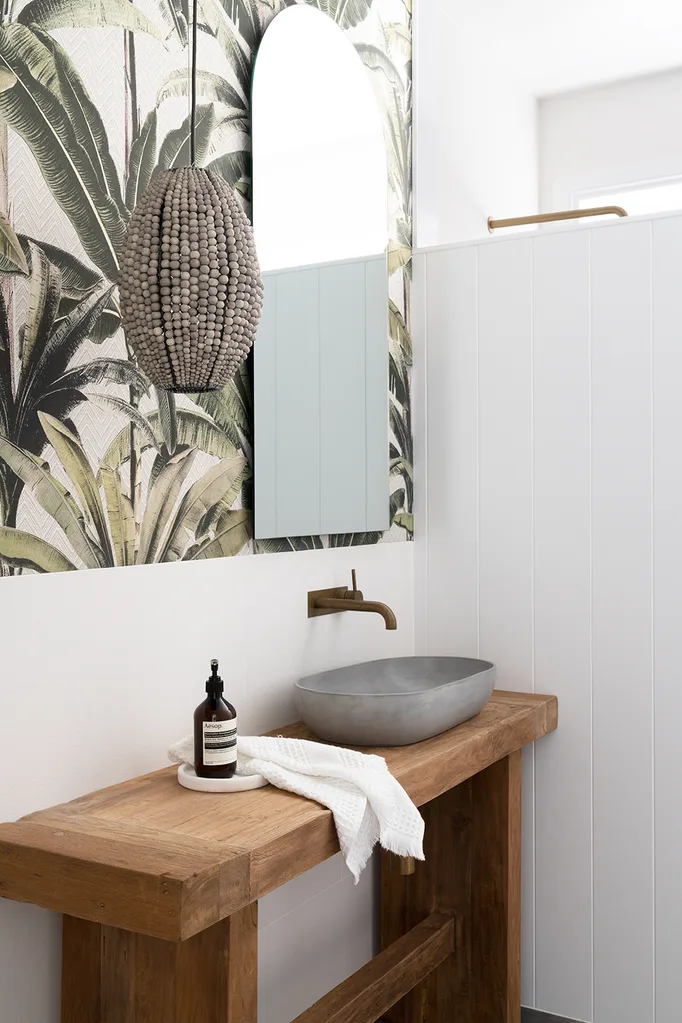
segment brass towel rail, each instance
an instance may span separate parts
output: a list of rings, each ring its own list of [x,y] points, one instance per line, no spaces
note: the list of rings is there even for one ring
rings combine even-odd
[[[613,214],[619,217],[624,217],[628,215],[625,209],[619,206],[611,205],[584,209],[561,211],[514,218],[498,219],[488,218],[488,229],[491,233],[498,228],[502,228],[569,220]]]

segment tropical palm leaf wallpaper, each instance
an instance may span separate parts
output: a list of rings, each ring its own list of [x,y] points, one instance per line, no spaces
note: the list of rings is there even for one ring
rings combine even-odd
[[[130,213],[155,170],[189,163],[188,68],[188,0],[2,0],[0,32],[0,576],[187,560],[251,553],[342,546],[412,538],[413,473],[410,401],[411,167],[411,0],[297,0],[318,7],[346,31],[368,69],[384,119],[389,160],[390,244],[390,530],[386,533],[255,541],[252,536],[252,395],[248,366],[222,392],[178,397],[154,390],[136,365],[121,328],[117,289],[118,259]],[[250,208],[249,92],[253,60],[268,21],[296,0],[200,0],[198,160],[222,173]]]

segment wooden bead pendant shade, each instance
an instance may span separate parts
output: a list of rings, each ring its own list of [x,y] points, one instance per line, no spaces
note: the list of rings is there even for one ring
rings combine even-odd
[[[120,280],[121,310],[126,336],[144,371],[156,387],[180,393],[219,390],[230,380],[251,349],[262,306],[263,289],[251,226],[233,190],[218,173],[196,167],[198,0],[193,0],[190,96],[190,166],[156,173],[132,214],[123,253]]]
[[[263,290],[251,226],[233,190],[219,174],[193,166],[157,173],[132,214],[122,259],[120,286],[122,315],[127,337],[143,370],[157,387],[176,392],[194,392],[220,389],[231,379],[250,351],[261,311]]]

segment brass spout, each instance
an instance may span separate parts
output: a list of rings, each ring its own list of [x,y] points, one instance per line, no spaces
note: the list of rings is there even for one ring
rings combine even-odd
[[[337,611],[354,611],[376,613],[381,615],[384,619],[387,630],[397,630],[397,621],[394,613],[390,607],[383,603],[374,601],[366,601],[362,599],[348,598],[344,595],[349,591],[343,590],[344,597],[328,597],[320,596],[315,599],[315,609],[327,609]]]
[[[387,630],[397,630],[397,620],[395,614],[389,606],[381,602],[364,600],[362,592],[357,589],[355,575],[353,570],[353,590],[345,587],[317,590],[308,592],[308,617],[314,617],[346,611],[377,613],[384,619]]]
[[[625,209],[619,206],[606,206],[564,211],[511,218],[499,219],[488,218],[488,229],[491,234],[499,228],[563,221],[613,214],[619,217],[627,217],[628,215]]]

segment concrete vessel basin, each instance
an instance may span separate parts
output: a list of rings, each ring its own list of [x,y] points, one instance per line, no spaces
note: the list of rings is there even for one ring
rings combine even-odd
[[[447,730],[477,714],[488,701],[494,688],[496,669],[490,661],[459,657],[404,657],[370,661],[305,677],[295,683],[297,709],[301,718],[320,739],[348,745],[375,746],[399,746],[421,741]]]

